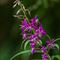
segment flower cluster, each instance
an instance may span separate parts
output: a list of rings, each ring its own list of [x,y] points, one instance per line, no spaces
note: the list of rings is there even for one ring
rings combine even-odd
[[[46,35],[46,31],[43,28],[41,23],[40,25],[38,24],[39,21],[38,20],[37,16],[35,16],[34,18],[31,19],[31,21],[29,22],[26,20],[26,18],[24,18],[24,20],[22,21],[21,28],[22,29],[22,33],[23,33],[23,39],[27,40],[26,39],[29,39],[30,40],[30,44],[32,48],[35,47],[35,42],[34,42],[36,40],[37,41],[37,39],[41,38],[43,35]],[[38,25],[39,25],[39,26]],[[32,49],[33,50],[33,49]]]
[[[50,48],[53,48],[55,45],[59,50],[59,46],[55,44],[55,41],[60,40],[60,38],[59,38],[55,40],[50,38],[46,31],[44,29],[42,25],[39,21],[37,16],[33,17],[32,19],[28,19],[27,15],[29,14],[30,16],[30,11],[27,9],[25,7],[21,2],[20,0],[16,0],[15,2],[14,0],[14,4],[13,8],[17,7],[15,6],[21,7],[17,10],[16,15],[13,16],[16,17],[22,20],[23,18],[23,20],[20,25],[22,32],[23,39],[25,40],[25,42],[27,42],[27,40],[29,40],[31,49],[32,54],[33,53],[37,52],[37,50],[39,50],[41,54],[42,60],[53,60],[49,58],[51,58],[49,55]],[[45,40],[45,45],[42,40],[43,36],[45,36],[45,34],[48,38],[49,39]],[[27,51],[26,51],[22,53],[19,52],[19,54],[17,54],[10,59],[10,60],[14,60],[12,59],[14,58],[18,55],[25,53],[27,53]],[[26,43],[25,43],[24,49],[25,47],[26,49],[27,43]],[[20,13],[21,12],[23,13]],[[26,13],[27,13],[27,14],[26,15]],[[29,51],[30,51],[30,50],[29,49]],[[24,41],[23,41],[23,42],[24,42]]]
[[[41,46],[41,51],[42,51],[42,60],[48,60],[48,54],[47,53],[48,53],[48,50],[50,48],[54,47],[54,39],[51,40],[48,40],[46,41],[46,46]],[[46,46],[48,46],[46,47]],[[48,48],[48,49],[47,48]]]
[[[26,21],[28,20],[25,18],[24,19],[22,22],[21,26],[23,38],[24,40],[28,40],[26,39],[30,40],[30,45],[32,53],[35,53],[36,51],[35,47],[36,48],[35,46],[38,44],[35,42],[39,42],[40,39],[41,41],[42,36],[46,35],[47,34],[45,30],[44,31],[43,27],[41,23],[39,23],[37,16],[33,17],[35,18],[30,19],[30,21]],[[46,46],[41,45],[40,48],[41,46],[40,50],[41,48],[42,53],[41,57],[42,55],[42,60],[48,60],[47,50],[49,49],[46,48],[47,46],[51,48],[52,47],[54,46],[54,39],[50,40],[47,40],[46,42]]]
[[[38,21],[39,23],[37,16],[33,17],[35,18],[32,18],[30,22],[27,21],[25,17],[24,20],[22,22],[21,27],[23,35],[24,40],[25,39],[29,37],[31,38],[29,39],[34,39],[38,37],[40,37],[47,34],[46,33],[46,32],[43,28],[41,23],[38,27]],[[28,33],[27,34],[27,32],[28,32]]]

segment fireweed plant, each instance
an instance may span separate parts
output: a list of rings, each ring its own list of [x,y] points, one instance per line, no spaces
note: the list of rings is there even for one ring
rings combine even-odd
[[[17,12],[15,16],[14,14],[14,16],[19,18],[22,19],[20,26],[20,28],[22,32],[22,38],[24,39],[21,45],[22,48],[23,43],[25,43],[24,47],[24,51],[18,53],[13,56],[10,60],[12,60],[19,55],[27,53],[32,53],[30,54],[39,53],[41,54],[41,60],[53,60],[54,58],[55,57],[59,59],[60,60],[59,55],[51,56],[49,54],[50,49],[57,47],[59,52],[59,45],[55,43],[57,40],[60,40],[60,38],[56,39],[51,38],[53,39],[51,39],[49,35],[47,33],[45,29],[43,28],[42,23],[39,23],[39,20],[37,16],[34,17],[30,19],[27,17],[26,13],[27,11],[30,16],[30,13],[28,9],[25,9],[25,6],[20,2],[22,1],[16,0],[14,3],[13,9],[14,8],[17,6],[21,7],[20,8]],[[48,37],[46,41],[45,40],[45,44],[43,44],[42,38],[44,37],[42,36],[47,36]],[[28,50],[26,49],[28,42],[30,44],[30,48],[32,49]],[[22,10],[23,14],[24,15],[19,15],[19,14]],[[23,18],[20,17],[24,16],[23,17]],[[37,45],[38,45],[38,46],[37,47]]]

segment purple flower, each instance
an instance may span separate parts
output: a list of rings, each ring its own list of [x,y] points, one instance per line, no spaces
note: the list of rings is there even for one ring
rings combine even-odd
[[[26,40],[27,38],[27,33],[24,32],[23,35],[23,39]]]
[[[31,19],[31,25],[35,30],[38,29],[37,22],[38,24],[38,19],[36,15],[35,17]]]
[[[40,37],[43,37],[41,36],[46,35],[46,32],[43,28],[41,23],[39,29],[36,30],[36,34]]]
[[[36,47],[35,46],[35,43],[34,42],[30,42],[31,49],[32,48]]]
[[[42,54],[42,60],[48,60],[48,58],[47,54]]]
[[[42,35],[46,35],[46,32],[43,28],[42,24],[41,23],[39,29],[42,34]]]
[[[33,24],[38,23],[38,17],[36,15],[35,17],[31,19],[31,23]]]
[[[47,51],[46,47],[44,46],[42,46],[41,49],[42,53],[46,53]]]
[[[33,40],[31,39],[35,40],[39,37],[35,34],[33,34],[30,36],[30,40]]]
[[[49,47],[54,47],[54,39],[50,40],[48,40],[46,41],[46,45]]]
[[[36,48],[32,48],[31,50],[32,54],[35,53],[36,50],[34,49]]]
[[[24,32],[24,30],[32,29],[30,24],[27,22],[26,18],[24,18],[24,20],[22,22],[21,28]]]
[[[28,24],[26,20],[26,18],[24,18],[24,20],[22,22],[21,28],[24,29],[28,26]]]

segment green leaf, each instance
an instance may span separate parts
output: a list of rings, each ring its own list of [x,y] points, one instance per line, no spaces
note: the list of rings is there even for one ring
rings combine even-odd
[[[26,50],[26,48],[28,44],[28,43],[31,41],[27,40],[24,45],[24,50]]]
[[[52,56],[52,60],[54,60],[54,58],[58,58],[56,59],[60,60],[60,55],[54,55],[56,56]]]
[[[59,51],[59,45],[58,44],[54,44],[54,48],[55,46]]]
[[[19,52],[12,57],[11,58],[10,60],[12,60],[16,57],[23,54],[27,53],[31,53],[31,50],[24,50],[26,51]]]
[[[25,41],[24,39],[21,44],[21,50]]]
[[[12,57],[11,58],[10,60],[12,60],[18,56],[23,54],[30,53],[31,53],[31,50],[24,50],[26,51],[19,52]],[[41,53],[41,51],[39,50],[35,51],[38,53]]]
[[[60,40],[60,38],[56,38],[58,39],[55,39],[55,42]]]

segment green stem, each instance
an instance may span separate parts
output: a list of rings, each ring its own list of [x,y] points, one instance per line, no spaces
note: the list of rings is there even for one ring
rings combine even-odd
[[[50,36],[47,34],[45,35],[51,40]]]

